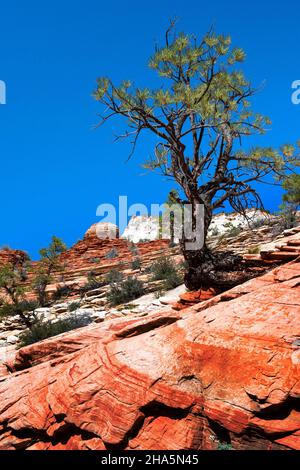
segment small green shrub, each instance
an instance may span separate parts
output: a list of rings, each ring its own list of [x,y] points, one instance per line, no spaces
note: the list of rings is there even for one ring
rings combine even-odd
[[[241,232],[242,231],[242,227],[240,226],[233,226],[229,228],[228,229],[225,233],[225,236],[226,238],[238,236]]]
[[[106,274],[105,278],[106,282],[110,284],[115,283],[121,282],[123,280],[124,276],[122,272],[117,270],[118,269],[112,269]]]
[[[133,243],[131,243],[129,247],[129,249],[132,254],[133,255],[138,256],[139,252],[139,250],[137,246]]]
[[[73,312],[80,308],[80,303],[79,301],[75,301],[71,303],[68,306],[68,310],[69,312]]]
[[[219,235],[220,233],[219,229],[217,227],[213,227],[211,231],[211,236],[215,236],[214,237]]]
[[[119,256],[117,255],[119,255],[117,250],[114,248],[108,252],[105,256],[106,259],[113,259],[117,257]]]
[[[86,326],[93,320],[87,315],[83,315],[79,316],[74,315],[54,322],[49,320],[44,322],[43,321],[39,321],[34,324],[30,330],[26,330],[20,335],[18,347],[23,347],[43,340],[47,338],[55,336],[65,332],[69,331]]]
[[[107,297],[111,305],[115,306],[124,303],[126,303],[137,298],[141,296],[145,293],[145,289],[143,283],[134,277],[128,277],[127,279],[119,283],[115,283],[111,284],[109,293]]]
[[[163,257],[163,256],[153,263],[150,269],[152,276],[151,275],[152,280],[164,280],[166,279],[175,272],[177,272],[175,265],[172,260],[168,257]]]
[[[218,445],[217,450],[233,450],[232,444],[225,442],[219,442]]]
[[[140,258],[137,258],[133,260],[131,264],[132,269],[134,270],[141,269],[141,262]]]
[[[94,257],[90,259],[90,262],[93,263],[98,263],[102,260],[100,258]]]
[[[182,277],[179,272],[177,265],[168,257],[160,257],[151,267],[150,272],[152,273],[151,280],[155,281],[158,280],[164,280],[163,289],[168,290],[172,289],[176,287],[182,283]]]

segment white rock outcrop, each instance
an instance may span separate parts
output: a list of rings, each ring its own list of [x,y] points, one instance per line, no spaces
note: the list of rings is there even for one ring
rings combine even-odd
[[[133,216],[130,220],[128,224],[121,237],[130,241],[134,243],[138,243],[140,241],[145,240],[149,241],[150,240],[155,240],[159,238],[159,218],[151,216]]]
[[[221,235],[227,232],[230,228],[239,227],[242,229],[247,228],[249,223],[251,224],[261,221],[262,224],[268,224],[268,218],[270,217],[267,213],[255,209],[247,211],[247,216],[248,220],[242,215],[235,213],[219,213],[214,216],[209,230],[209,234],[216,234]],[[124,238],[134,243],[144,240],[154,240],[159,239],[159,218],[157,217],[141,215],[142,216],[133,216],[130,220],[126,228],[120,238]],[[175,233],[175,242],[178,242],[178,233]],[[164,233],[162,238],[171,238]]]

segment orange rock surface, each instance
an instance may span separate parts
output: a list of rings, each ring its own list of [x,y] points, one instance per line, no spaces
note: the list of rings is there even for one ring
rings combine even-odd
[[[119,318],[62,335],[22,349],[9,364],[10,375],[0,378],[0,449],[214,449],[224,442],[236,449],[300,449],[300,262],[296,261],[276,269],[269,273],[213,298],[178,312],[157,313],[140,318]]]
[[[179,300],[173,307],[174,309],[179,310],[185,309],[188,306],[190,306],[210,299],[216,296],[217,293],[216,293],[215,289],[211,288],[209,289],[202,289],[198,291],[189,291],[181,295],[180,296]]]

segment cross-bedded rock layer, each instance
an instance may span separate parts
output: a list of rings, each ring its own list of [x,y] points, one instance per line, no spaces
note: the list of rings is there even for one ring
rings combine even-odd
[[[213,298],[177,312],[173,310],[152,314],[145,317],[116,319],[59,336],[22,349],[8,361],[9,375],[4,375],[0,384],[0,449],[213,449],[224,443],[236,449],[300,449],[300,261],[295,261]]]

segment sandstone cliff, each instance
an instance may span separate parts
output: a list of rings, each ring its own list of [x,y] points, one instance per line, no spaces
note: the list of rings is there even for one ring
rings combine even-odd
[[[117,319],[62,335],[25,348],[8,361],[9,374],[2,377],[0,385],[0,449],[214,449],[223,444],[235,449],[300,449],[300,263],[297,259],[225,293],[177,312],[171,309],[145,316]]]

